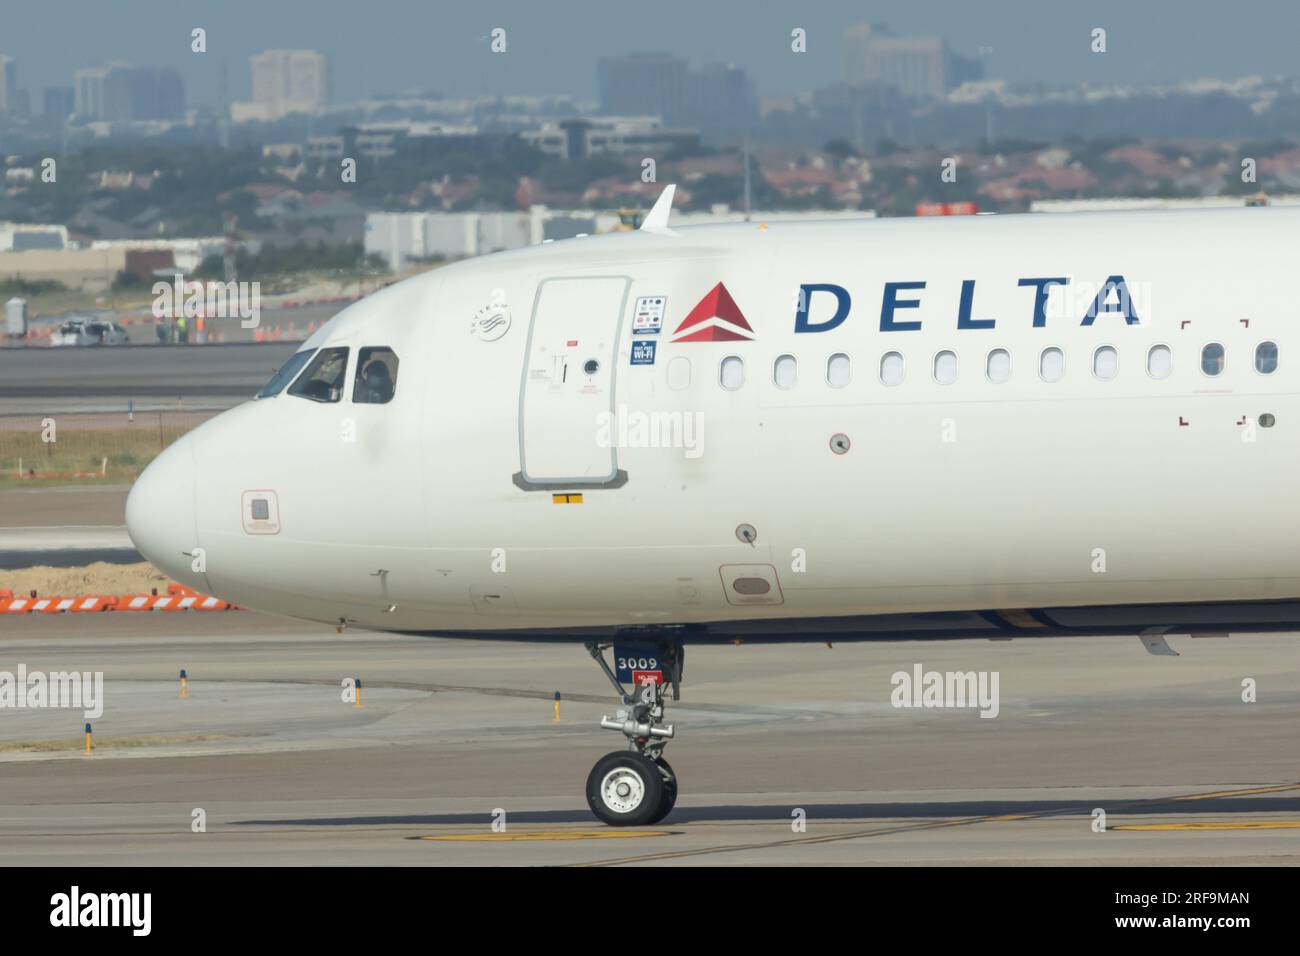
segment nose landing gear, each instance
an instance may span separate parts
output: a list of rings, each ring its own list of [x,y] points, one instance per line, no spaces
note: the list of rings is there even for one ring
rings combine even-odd
[[[592,642],[585,646],[617,691],[623,706],[614,718],[602,717],[600,727],[623,732],[628,741],[626,750],[609,753],[596,763],[587,779],[586,796],[592,812],[602,821],[612,826],[636,826],[656,823],[667,817],[675,805],[678,789],[678,777],[661,753],[674,734],[673,726],[662,724],[664,713],[664,679],[672,680],[675,700],[680,685],[684,652],[681,643],[657,645],[657,659],[665,665],[661,670],[648,672],[644,680],[630,695],[604,658],[604,650],[612,645]]]

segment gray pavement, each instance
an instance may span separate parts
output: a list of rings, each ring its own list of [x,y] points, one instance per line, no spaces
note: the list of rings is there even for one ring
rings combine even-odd
[[[0,486],[0,529],[11,531],[19,528],[92,525],[125,527],[125,502],[130,489],[130,484],[88,484],[71,486],[7,488]]]
[[[143,560],[130,540],[124,524],[125,500],[130,488],[128,484],[16,488],[0,488],[0,572],[40,565],[63,567],[76,567],[95,562],[132,563]],[[0,587],[6,586],[4,575],[0,574]]]
[[[60,567],[79,567],[99,561],[121,564],[134,563],[144,560],[136,550],[124,526],[87,526],[62,525],[58,526],[0,527],[0,571],[19,569],[42,565]]]
[[[300,343],[282,341],[277,343],[173,346],[135,346],[87,348],[0,348],[0,410],[12,415],[48,412],[125,411],[129,400],[134,401],[137,413],[156,408],[176,410],[178,398],[188,410],[227,408],[252,397]]]
[[[434,640],[347,632],[244,613],[29,617],[0,622],[0,670],[104,670],[105,713],[94,720],[96,751],[83,756],[81,711],[0,709],[0,843],[11,863],[422,864],[1030,864],[1300,863],[1300,660],[1294,634],[1172,641],[1181,658],[1152,658],[1131,638],[690,648],[683,702],[668,705],[678,736],[665,752],[683,781],[679,806],[664,823],[632,834],[604,829],[588,814],[581,788],[592,762],[622,742],[596,722],[613,708],[608,688],[580,646]],[[905,710],[890,706],[890,674],[919,662],[933,670],[997,670],[1002,712],[993,720],[969,710]],[[363,708],[342,701],[341,680],[363,678]],[[177,673],[184,666],[191,677],[189,699],[178,698]],[[1257,682],[1258,703],[1241,702],[1242,679]],[[1107,810],[1109,831],[1092,832],[1092,809]],[[207,833],[190,832],[194,809],[206,812]],[[555,690],[564,694],[560,723],[551,716]],[[806,812],[807,831],[791,830],[795,810]],[[490,828],[495,810],[505,811],[505,833]]]

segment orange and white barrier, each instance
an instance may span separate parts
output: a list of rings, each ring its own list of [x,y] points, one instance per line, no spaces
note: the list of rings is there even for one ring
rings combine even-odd
[[[204,595],[177,584],[170,584],[166,595],[150,594],[138,594],[119,596],[103,595],[55,596],[37,596],[15,597],[9,589],[0,589],[0,614],[43,613],[86,613],[116,611],[199,611],[240,610],[238,606],[218,598]]]

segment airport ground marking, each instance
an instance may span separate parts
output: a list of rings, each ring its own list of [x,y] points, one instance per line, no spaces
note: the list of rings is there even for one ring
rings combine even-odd
[[[1300,821],[1210,821],[1202,822],[1151,824],[1134,824],[1116,825],[1108,828],[1112,831],[1218,831],[1243,830],[1300,829]]]
[[[1048,819],[1052,817],[1089,814],[1090,804],[1017,815],[1002,814],[934,820],[926,823],[889,827],[881,827],[853,832],[752,843],[727,845],[651,853],[612,859],[581,862],[572,865],[578,867],[611,866],[751,850],[769,849],[846,841],[881,836],[974,825],[982,823]],[[1113,806],[1109,812],[1117,812],[1155,804],[1274,793],[1300,790],[1300,783],[1140,799]]]
[[[672,831],[665,830],[621,830],[616,827],[603,830],[565,831],[532,831],[520,832],[428,835],[412,838],[424,841],[453,842],[504,842],[527,841],[564,841],[573,840],[638,838],[668,836]]]
[[[1180,801],[1200,800],[1216,798],[1226,798],[1243,795],[1258,795],[1270,793],[1300,790],[1300,783],[1264,787],[1210,792],[1201,794],[1194,794],[1176,797],[1170,799]]]

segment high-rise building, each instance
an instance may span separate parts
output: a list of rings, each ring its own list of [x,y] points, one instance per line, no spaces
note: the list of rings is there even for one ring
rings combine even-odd
[[[757,97],[754,85],[743,70],[733,65],[707,64],[687,74],[687,94],[684,109],[684,120],[711,135],[724,134],[742,134],[750,131],[758,118]]]
[[[317,113],[329,103],[329,73],[327,60],[321,53],[309,50],[269,50],[251,57],[252,102],[232,104],[232,119],[276,120],[292,113]]]
[[[94,120],[101,119],[103,115],[104,93],[104,82],[109,69],[96,67],[74,71],[74,109],[77,116],[84,120]]]
[[[104,82],[103,119],[111,121],[156,120],[176,120],[183,117],[185,104],[182,80],[174,69],[162,68],[114,66],[110,68]]]
[[[43,111],[45,116],[60,120],[65,120],[76,111],[75,87],[71,86],[56,86],[45,88],[43,92]]]
[[[149,121],[182,119],[185,111],[184,87],[179,74],[172,68],[135,67],[124,63],[114,63],[107,67],[78,70],[74,74],[74,106],[77,116],[83,120],[104,121]]]
[[[937,36],[897,37],[869,24],[855,24],[844,30],[844,57],[845,79],[850,86],[893,86],[905,97],[919,99],[942,97],[952,86],[952,63],[946,40]]]
[[[4,115],[15,111],[17,107],[17,80],[16,61],[11,57],[0,54],[0,115]]]
[[[687,96],[687,64],[685,60],[663,53],[637,53],[621,57],[601,59],[598,64],[598,88],[601,111],[606,114],[629,116],[659,116],[667,123],[675,123],[683,114]]]

